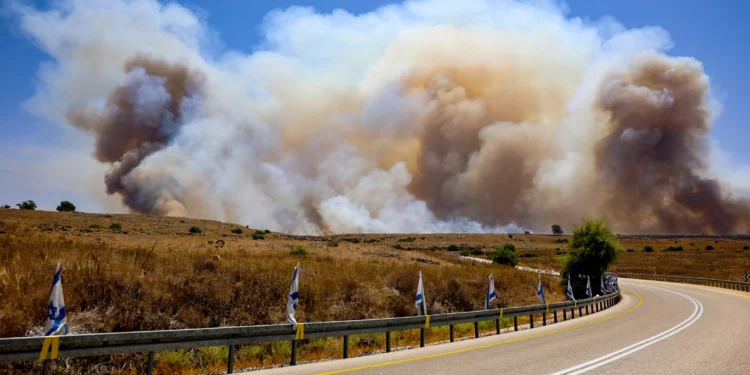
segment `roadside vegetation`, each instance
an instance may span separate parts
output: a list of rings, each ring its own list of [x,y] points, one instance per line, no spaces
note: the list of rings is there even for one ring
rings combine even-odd
[[[294,236],[254,229],[237,233],[238,225],[199,220],[135,215],[71,214],[23,210],[3,210],[0,216],[0,317],[0,337],[14,337],[40,334],[46,317],[50,283],[57,259],[62,259],[64,290],[71,334],[285,323],[285,301],[295,264],[301,263],[299,320],[303,322],[359,319],[413,315],[418,273],[423,271],[429,314],[482,309],[489,274],[494,273],[499,298],[492,304],[501,307],[536,304],[537,276],[501,264],[481,264],[457,259],[458,253],[446,250],[451,242],[476,254],[481,249],[471,238],[453,235],[430,243],[426,237],[406,237],[402,235],[332,236]],[[226,360],[221,348],[159,353],[157,360],[159,374],[222,371]],[[137,354],[65,361],[72,372],[94,365],[102,374],[116,368],[123,373],[142,373],[145,356]],[[287,343],[242,346],[236,368],[284,363],[289,360]],[[340,357],[341,340],[312,340],[300,345],[300,360]],[[383,349],[382,337],[372,335],[361,342],[352,339],[352,353]],[[551,277],[544,277],[549,302],[565,300],[563,288]],[[417,345],[419,331],[394,334],[397,345]],[[447,327],[430,330],[428,342],[448,339]],[[490,253],[506,244],[493,243],[483,248]],[[13,371],[32,371],[37,364],[29,363]],[[396,250],[391,247],[396,244],[420,249]],[[11,372],[9,365],[0,365],[0,372]],[[470,334],[471,324],[457,332]],[[253,239],[262,233],[264,241]]]

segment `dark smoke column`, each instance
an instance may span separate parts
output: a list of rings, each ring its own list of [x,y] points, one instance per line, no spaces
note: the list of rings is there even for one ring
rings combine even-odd
[[[674,58],[652,53],[644,53],[633,58],[629,68],[610,73],[601,83],[597,105],[610,116],[607,123],[608,133],[595,147],[596,163],[608,190],[607,215],[615,221],[619,230],[634,233],[741,233],[747,231],[750,220],[750,206],[747,201],[733,200],[725,196],[718,180],[702,177],[707,169],[707,135],[711,127],[712,115],[710,105],[706,102],[709,91],[709,82],[699,62],[690,58]]]
[[[71,107],[68,113],[68,120],[75,126],[93,133],[96,139],[95,156],[98,161],[112,165],[105,178],[107,194],[121,194],[125,205],[138,212],[163,215],[174,214],[184,214],[185,208],[183,203],[166,189],[172,171],[166,167],[147,173],[144,180],[131,174],[141,165],[145,158],[166,147],[178,133],[185,120],[184,115],[185,108],[198,102],[203,76],[179,64],[172,64],[145,56],[137,56],[128,60],[125,65],[126,76],[122,85],[115,89],[109,97],[104,109],[90,105]]]

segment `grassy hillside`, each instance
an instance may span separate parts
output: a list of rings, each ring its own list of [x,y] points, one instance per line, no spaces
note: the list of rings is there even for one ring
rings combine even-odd
[[[494,273],[499,297],[498,307],[536,304],[536,276],[507,266],[478,264],[459,260],[455,249],[465,249],[480,257],[506,243],[513,243],[521,257],[519,265],[560,270],[569,237],[545,235],[490,235],[468,234],[295,236],[213,221],[136,215],[115,215],[29,211],[0,209],[0,337],[39,334],[43,325],[51,279],[57,259],[63,260],[63,284],[71,329],[75,333],[164,329],[284,323],[285,302],[294,265],[301,264],[299,321],[324,321],[413,315],[418,271],[423,271],[430,313],[474,310],[482,308],[488,273]],[[630,249],[614,267],[616,271],[702,276],[737,280],[750,265],[750,252],[742,249],[750,244],[748,237],[656,237],[620,236],[622,248]],[[225,366],[226,348],[207,348],[199,350],[160,353],[156,361],[162,372],[219,371]],[[288,361],[288,342],[243,347],[237,362],[238,367],[267,366]],[[68,362],[71,368],[89,368],[94,363],[104,369],[120,368],[118,373],[141,372],[144,361],[139,354]],[[340,356],[340,340],[313,340],[300,347],[300,361]],[[354,345],[351,355],[383,348],[382,335],[361,338],[366,345]],[[564,291],[555,278],[545,277],[548,301],[564,301]],[[417,331],[394,334],[394,345],[412,345],[418,341]],[[447,329],[432,328],[427,339],[431,342],[447,339]],[[309,255],[290,255],[295,246],[303,246]],[[670,247],[682,247],[684,251],[662,251]],[[471,327],[458,328],[458,332],[468,334]],[[644,245],[653,247],[653,252],[643,252]]]
[[[294,265],[301,263],[299,320],[304,322],[415,315],[414,302],[418,271],[423,271],[429,312],[434,313],[482,309],[488,273],[494,273],[499,296],[498,307],[537,304],[536,289],[537,276],[500,265],[484,265],[458,260],[457,253],[445,250],[449,244],[488,250],[507,240],[508,236],[444,235],[422,236],[390,235],[367,235],[322,237],[285,235],[211,221],[136,215],[111,215],[10,210],[0,208],[0,299],[0,337],[21,336],[40,333],[45,317],[51,279],[58,258],[63,262],[63,285],[71,330],[76,333],[165,329],[285,323],[285,305]],[[281,344],[249,346],[237,366],[270,365],[288,360],[288,348]],[[209,367],[204,350],[187,353],[161,353],[159,362],[170,369],[183,364],[187,370],[199,363]],[[301,360],[340,355],[335,339],[326,343],[309,343],[301,349]],[[564,301],[564,290],[554,278],[545,278],[548,300]],[[143,361],[125,356],[111,359],[117,367],[137,369]],[[413,331],[393,338],[407,345],[419,339]],[[435,329],[429,341],[447,338],[447,331]],[[291,249],[301,244],[309,255],[290,255]],[[378,338],[370,350],[383,345]],[[191,234],[192,226],[201,230]]]

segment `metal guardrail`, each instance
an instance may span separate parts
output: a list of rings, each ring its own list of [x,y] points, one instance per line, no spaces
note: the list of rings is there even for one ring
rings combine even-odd
[[[659,275],[642,274],[618,273],[619,276],[626,278],[642,279],[646,280],[663,281],[685,283],[695,284],[729,289],[746,292],[750,291],[750,283],[744,282],[707,278],[703,278],[679,276]]]
[[[454,342],[454,325],[473,322],[475,337],[479,337],[479,322],[495,320],[496,324],[496,334],[500,334],[501,318],[514,318],[514,329],[518,331],[518,316],[530,316],[530,327],[534,329],[534,315],[542,314],[542,324],[547,325],[547,314],[553,313],[554,322],[558,322],[558,312],[563,311],[563,320],[574,318],[576,308],[579,316],[602,310],[612,306],[620,300],[620,290],[608,295],[571,302],[566,302],[488,310],[393,318],[304,323],[301,336],[288,324],[150,331],[72,335],[56,337],[58,349],[52,348],[52,358],[48,358],[44,348],[48,347],[44,336],[0,339],[0,362],[14,362],[44,359],[44,372],[47,373],[52,359],[94,356],[141,352],[149,352],[147,373],[151,374],[153,368],[154,352],[171,350],[217,346],[229,346],[228,373],[233,372],[235,346],[263,342],[292,341],[291,365],[296,365],[297,344],[299,340],[334,337],[344,337],[343,359],[349,357],[348,336],[353,335],[379,333],[386,333],[386,353],[391,351],[391,332],[414,329],[421,329],[420,346],[425,346],[425,328],[439,326],[450,326],[450,341]]]

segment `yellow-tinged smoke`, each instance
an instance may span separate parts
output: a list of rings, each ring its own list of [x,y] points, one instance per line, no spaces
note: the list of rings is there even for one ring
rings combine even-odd
[[[76,0],[58,16],[28,8],[19,9],[24,29],[59,62],[34,102],[47,113],[94,135],[96,160],[112,165],[104,180],[108,193],[122,195],[124,205],[137,212],[214,218],[298,233],[489,231],[529,229],[546,231],[552,223],[567,225],[588,216],[605,216],[619,232],[722,233],[750,231],[750,203],[709,171],[707,138],[715,113],[707,77],[698,61],[668,56],[661,51],[671,42],[661,29],[626,30],[609,20],[590,25],[578,19],[566,19],[554,4],[507,1],[419,1],[390,6],[357,17],[340,11],[326,16],[301,7],[269,14],[264,24],[265,42],[256,53],[205,56],[212,43],[205,26],[190,12],[181,7],[148,1],[111,1],[104,5]],[[80,23],[84,19],[107,19],[105,30],[102,23]]]

